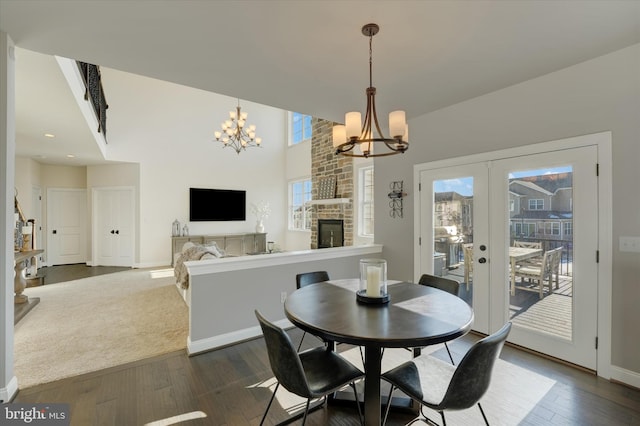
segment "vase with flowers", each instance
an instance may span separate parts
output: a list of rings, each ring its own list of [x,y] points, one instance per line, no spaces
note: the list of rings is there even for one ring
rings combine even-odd
[[[264,233],[264,220],[268,218],[268,217],[271,212],[271,210],[268,203],[264,201],[260,201],[260,202],[256,204],[252,204],[251,211],[256,217],[256,233]]]

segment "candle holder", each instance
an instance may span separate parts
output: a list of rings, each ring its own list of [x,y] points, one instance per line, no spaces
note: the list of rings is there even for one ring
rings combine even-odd
[[[385,259],[360,259],[360,280],[359,289],[356,293],[357,301],[364,303],[379,304],[384,304],[388,303],[390,299],[387,289],[387,264]]]

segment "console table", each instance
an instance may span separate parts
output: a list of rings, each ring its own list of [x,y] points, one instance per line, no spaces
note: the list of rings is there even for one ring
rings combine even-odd
[[[223,250],[229,255],[236,256],[243,256],[247,254],[262,253],[266,252],[266,233],[240,233],[238,234],[224,234],[204,235],[176,236],[172,237],[171,254],[171,263],[174,267],[176,253],[181,253],[183,245],[187,242],[191,242],[197,244],[206,245],[215,242],[218,247]]]
[[[28,302],[28,296],[22,294],[27,285],[26,279],[23,273],[26,267],[26,261],[35,257],[45,251],[41,249],[31,250],[27,251],[15,252],[14,257],[14,269],[15,273],[14,282],[14,290],[15,294],[14,299],[14,304],[22,304]]]

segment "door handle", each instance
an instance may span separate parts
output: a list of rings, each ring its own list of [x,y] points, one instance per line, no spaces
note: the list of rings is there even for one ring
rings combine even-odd
[[[57,230],[53,230],[52,232],[53,234],[57,234]]]
[[[484,257],[482,257],[478,259],[478,262],[482,264],[486,263],[487,261],[488,260]]]
[[[119,235],[119,230],[116,230],[115,233]]]
[[[111,234],[115,234],[115,231],[113,230],[110,231]]]

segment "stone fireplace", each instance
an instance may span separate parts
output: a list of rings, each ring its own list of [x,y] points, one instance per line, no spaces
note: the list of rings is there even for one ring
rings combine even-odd
[[[313,117],[312,122],[313,133],[311,146],[312,200],[318,200],[320,181],[335,176],[336,182],[335,199],[347,199],[351,202],[343,203],[339,202],[333,203],[329,200],[325,203],[312,205],[311,249],[323,247],[325,243],[319,240],[319,221],[338,221],[342,222],[341,242],[340,246],[353,246],[353,232],[354,228],[353,209],[354,192],[353,183],[353,161],[351,157],[335,156],[332,141],[332,134],[333,122]],[[334,248],[336,245],[336,233],[334,229]],[[328,244],[330,244],[330,232],[329,239]]]

